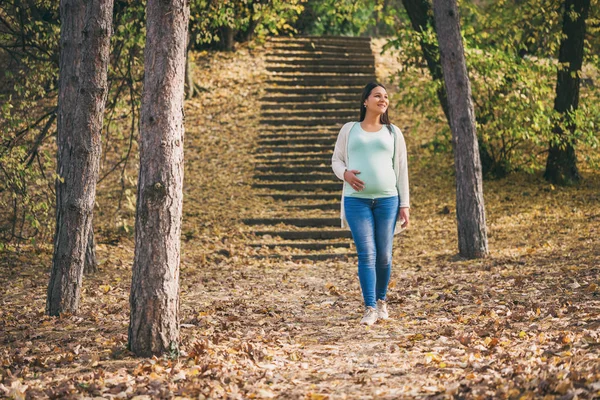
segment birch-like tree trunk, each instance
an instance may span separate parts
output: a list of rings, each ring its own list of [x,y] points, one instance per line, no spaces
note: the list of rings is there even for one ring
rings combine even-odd
[[[488,253],[488,247],[482,181],[482,174],[475,123],[475,117],[469,78],[467,73],[457,5],[455,0],[434,0],[433,4],[435,21],[443,73],[448,101],[448,108],[453,141],[456,176],[456,202],[459,250],[461,256],[469,258],[485,257]]]
[[[58,315],[63,312],[78,312],[86,249],[90,233],[101,149],[101,134],[107,91],[107,72],[112,24],[113,0],[84,1],[80,0],[60,0],[61,27],[59,73],[59,90],[57,128],[57,173],[59,177],[56,183],[56,225],[52,268],[48,287],[46,310],[49,315]]]
[[[145,70],[140,122],[140,166],[137,197],[134,263],[130,299],[131,312],[129,330],[129,348],[140,357],[157,354],[177,355],[179,343],[179,273],[182,206],[184,119],[183,111],[186,40],[189,15],[189,4],[187,0],[147,0],[147,32],[145,50]]]
[[[577,183],[580,179],[573,138],[568,137],[573,135],[576,128],[575,123],[568,113],[577,110],[579,101],[580,75],[582,69],[586,23],[590,6],[590,0],[566,0],[564,6],[562,31],[563,37],[561,41],[559,52],[559,67],[557,77],[556,94],[554,109],[563,115],[562,122],[566,125],[568,132],[564,131],[563,126],[559,125],[555,126],[553,131],[557,138],[555,142],[550,144],[544,177],[551,182],[565,185]]]

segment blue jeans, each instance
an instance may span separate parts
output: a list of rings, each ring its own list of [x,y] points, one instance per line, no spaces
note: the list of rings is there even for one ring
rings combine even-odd
[[[385,300],[391,273],[392,253],[392,248],[395,225],[398,214],[399,201],[398,196],[372,199],[366,199],[347,196],[344,200],[345,213],[356,247],[358,258],[358,275],[365,306],[370,307],[376,307],[376,300]]]

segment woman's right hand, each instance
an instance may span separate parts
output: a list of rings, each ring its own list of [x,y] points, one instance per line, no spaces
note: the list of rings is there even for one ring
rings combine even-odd
[[[349,183],[352,188],[356,191],[362,191],[364,188],[364,182],[357,177],[356,175],[360,174],[360,171],[356,170],[346,170],[344,173],[344,180]]]

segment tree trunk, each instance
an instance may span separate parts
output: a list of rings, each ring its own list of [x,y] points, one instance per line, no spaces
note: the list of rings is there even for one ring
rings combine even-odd
[[[58,153],[57,172],[60,178],[56,181],[56,221],[53,262],[48,288],[46,310],[49,315],[58,315],[63,312],[77,312],[79,304],[84,261],[90,233],[101,149],[101,134],[107,87],[107,71],[112,20],[113,0],[84,1],[80,0],[62,0],[60,4],[61,21],[59,90],[57,126],[57,141]]]
[[[580,179],[574,145],[573,134],[576,128],[575,123],[568,113],[574,111],[578,108],[580,81],[580,75],[582,67],[586,26],[586,20],[588,16],[590,5],[590,0],[565,0],[562,31],[563,36],[559,52],[559,62],[554,109],[562,114],[562,123],[567,125],[568,132],[564,132],[563,128],[560,123],[554,127],[553,132],[556,138],[550,145],[545,174],[545,179],[551,182],[564,185],[577,183]],[[572,12],[577,15],[574,20]]]
[[[84,274],[86,275],[93,274],[98,272],[98,265],[96,255],[96,245],[94,233],[93,228],[93,223],[90,229],[90,233],[88,239],[88,243],[86,251],[84,266]]]
[[[149,0],[147,4],[147,30],[145,50],[145,70],[140,123],[140,166],[137,196],[134,263],[130,299],[131,312],[129,330],[129,348],[139,356],[165,354],[178,355],[179,337],[179,272],[182,205],[184,118],[183,112],[186,40],[190,4],[185,0]]]
[[[427,31],[429,26],[435,29],[435,23],[432,16],[431,6],[429,0],[401,0],[406,10],[414,30],[419,33]],[[434,81],[443,81],[443,74],[441,65],[438,59],[438,47],[435,43],[431,43],[421,40],[420,43],[424,57],[427,63],[428,69]],[[448,101],[445,86],[441,84],[437,91],[437,96],[443,111],[450,125],[451,121],[448,110]]]
[[[426,32],[429,26],[435,29],[435,24],[430,3],[428,0],[401,0],[406,10],[414,30],[418,32]],[[431,76],[434,81],[443,81],[443,74],[441,65],[438,56],[439,50],[437,44],[431,43],[421,40],[420,45]],[[451,127],[451,120],[448,109],[448,100],[445,85],[440,85],[436,92],[439,101],[449,125]],[[481,160],[493,160],[487,147],[482,145],[478,147]],[[483,163],[482,168],[484,174],[491,170],[493,165],[489,163]]]
[[[235,31],[232,27],[224,26],[219,29],[220,33],[219,38],[220,36],[220,44],[219,48],[224,51],[228,51],[229,52],[233,51],[234,45],[234,41]]]
[[[186,69],[185,74],[185,87],[186,99],[192,99],[196,94],[196,85],[194,81],[193,74],[193,64],[190,59],[190,47],[188,44],[186,52],[185,69]]]
[[[456,174],[456,201],[459,248],[460,255],[469,258],[485,257],[488,253],[488,249],[482,181],[482,175],[475,124],[474,110],[472,100],[470,82],[468,77],[460,28],[458,11],[456,0],[434,0],[434,15],[439,45],[441,62],[448,100],[450,121],[450,125],[452,132]]]

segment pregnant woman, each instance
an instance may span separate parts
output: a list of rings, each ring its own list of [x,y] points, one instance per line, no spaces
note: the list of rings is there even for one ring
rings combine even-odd
[[[390,122],[388,114],[389,99],[386,89],[380,83],[370,83],[365,86],[361,99],[360,117],[359,121],[346,123],[339,132],[332,159],[332,168],[337,177],[344,181],[341,210],[342,227],[349,227],[356,247],[358,259],[358,275],[365,306],[365,312],[360,324],[372,325],[379,319],[388,319],[386,295],[391,272],[393,235],[401,230],[395,227],[398,221],[403,229],[409,226],[409,193],[406,145],[401,130]]]

